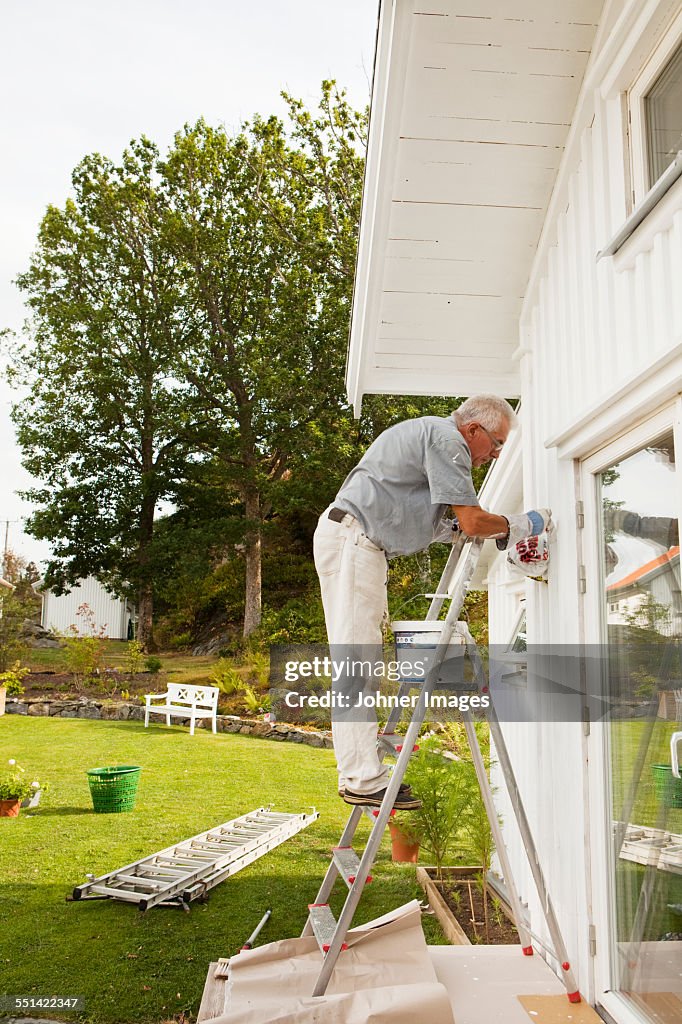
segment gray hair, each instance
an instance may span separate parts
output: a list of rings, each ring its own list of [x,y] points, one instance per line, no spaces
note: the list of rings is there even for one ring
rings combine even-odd
[[[517,422],[516,413],[508,401],[495,395],[485,394],[469,397],[452,413],[459,427],[475,421],[489,431],[495,431],[505,420],[511,430],[515,427]]]

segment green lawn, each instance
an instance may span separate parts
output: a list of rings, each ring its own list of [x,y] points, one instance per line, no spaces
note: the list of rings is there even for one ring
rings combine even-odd
[[[159,656],[162,663],[162,671],[168,674],[169,680],[176,683],[185,683],[190,682],[198,684],[211,682],[211,674],[218,659],[217,655],[193,656],[187,651],[162,651]],[[34,672],[50,671],[55,672],[67,672],[66,652],[64,648],[38,648],[28,650],[23,659],[24,663]],[[104,647],[104,664],[107,669],[115,668],[123,672],[127,669],[128,645],[125,641],[107,640]]]
[[[0,819],[0,936],[1,990],[8,994],[83,995],[87,1006],[82,1018],[94,1022],[151,1022],[197,1012],[209,961],[236,953],[268,906],[274,914],[259,942],[298,935],[305,923],[307,903],[312,901],[347,816],[347,806],[336,796],[336,775],[332,751],[201,730],[193,737],[182,727],[155,726],[145,730],[141,723],[6,716],[0,719],[0,759],[14,757],[31,775],[50,782],[51,791],[35,811],[22,811],[19,819]],[[84,882],[87,871],[100,875],[269,802],[281,811],[300,812],[315,804],[322,817],[300,834],[211,891],[207,904],[194,903],[189,915],[176,908],[155,908],[143,915],[133,906],[111,901],[65,902],[73,887]],[[143,768],[136,809],[127,815],[94,815],[85,773],[88,768],[117,763],[140,764]],[[391,864],[389,841],[385,839],[355,923],[365,921],[422,894],[414,879],[414,868]],[[443,943],[443,936],[433,918],[423,919],[428,943]],[[346,888],[339,884],[335,896],[338,905]],[[368,829],[363,821],[358,836],[366,837]]]
[[[633,824],[661,829],[674,834],[682,834],[682,808],[669,806],[658,792],[651,766],[657,764],[670,765],[670,736],[680,727],[678,722],[659,720],[652,724],[642,720],[625,720],[612,723],[610,727],[610,739],[613,789],[613,820],[621,820],[630,790],[634,784],[635,799],[628,820]],[[632,935],[643,886],[648,875],[651,888],[646,900],[646,918],[642,938],[649,941],[658,941],[664,933],[682,931],[682,916],[679,909],[682,904],[682,876],[652,867],[648,868],[619,858],[616,870],[616,933],[620,942],[627,942]],[[642,774],[636,778],[636,766],[641,756]]]

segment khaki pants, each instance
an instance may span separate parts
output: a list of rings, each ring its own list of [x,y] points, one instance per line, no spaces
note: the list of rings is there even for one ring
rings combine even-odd
[[[387,560],[384,552],[366,537],[356,519],[348,514],[341,523],[328,519],[328,508],[320,517],[314,537],[314,559],[320,582],[326,625],[332,658],[345,658],[355,651],[363,661],[360,649],[365,646],[368,658],[376,659],[381,656],[382,622],[387,613]],[[388,769],[379,760],[376,748],[377,729],[376,716],[368,708],[361,712],[363,721],[338,721],[332,713],[332,734],[339,775],[339,784],[357,793],[373,793],[388,785]]]

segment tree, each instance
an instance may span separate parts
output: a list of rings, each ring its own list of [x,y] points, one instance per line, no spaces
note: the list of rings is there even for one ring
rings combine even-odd
[[[154,533],[158,502],[172,493],[196,444],[191,398],[177,371],[177,355],[188,341],[188,325],[177,266],[164,241],[165,219],[159,200],[156,171],[157,150],[148,140],[133,142],[118,166],[100,155],[87,156],[73,173],[74,196],[60,209],[50,205],[41,224],[37,248],[27,272],[17,279],[33,314],[30,340],[18,348],[11,377],[27,389],[27,397],[12,408],[25,468],[41,482],[24,495],[38,506],[26,527],[34,536],[52,541],[53,553],[45,575],[45,584],[62,593],[80,578],[94,574],[118,593],[132,593],[137,597],[140,639],[147,650],[153,647]]]
[[[347,431],[350,421],[342,386],[351,281],[344,281],[344,293],[339,293],[337,277],[329,274],[327,229],[314,194],[305,182],[289,182],[308,158],[288,147],[280,123],[271,118],[233,139],[201,121],[176,136],[174,146],[162,168],[171,213],[168,238],[178,264],[185,268],[185,302],[194,324],[182,367],[197,400],[214,420],[209,442],[210,455],[202,470],[240,500],[246,570],[244,634],[248,636],[261,622],[261,563],[264,524],[292,495],[321,451],[327,466],[335,460],[339,429]],[[308,259],[310,248],[316,246],[316,260]]]

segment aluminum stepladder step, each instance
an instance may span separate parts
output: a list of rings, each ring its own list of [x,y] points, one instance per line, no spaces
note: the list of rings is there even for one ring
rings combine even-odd
[[[137,904],[142,912],[156,905],[178,905],[187,910],[189,902],[204,895],[208,890],[286,841],[319,818],[319,813],[314,810],[307,814],[274,813],[269,807],[262,807],[117,870],[96,878],[89,876],[89,881],[73,890],[72,898],[76,900],[108,897]]]
[[[426,679],[420,688],[420,695],[404,736],[397,736],[394,731],[402,715],[400,707],[393,708],[378,743],[380,758],[390,746],[398,756],[382,804],[378,811],[367,844],[361,857],[351,848],[354,834],[366,808],[357,806],[353,808],[338,845],[332,852],[332,858],[314,903],[309,906],[309,916],[302,935],[314,934],[325,957],[312,996],[324,996],[339,955],[346,947],[345,940],[367,881],[423,723],[430,693],[434,689],[453,634],[457,630],[462,636],[480,694],[488,694],[488,683],[479,651],[465,623],[458,623],[468,586],[480,558],[483,541],[459,536],[452,550],[426,617],[428,621],[437,620],[447,595],[450,604]],[[503,734],[494,709],[491,705],[486,711],[491,736],[508,791],[548,929],[570,1003],[580,1002],[580,997],[515,778]],[[524,921],[485,766],[470,711],[461,713],[478,780],[524,954],[530,956],[533,952],[530,934]],[[337,922],[329,907],[329,899],[339,875],[345,882],[349,891]],[[412,681],[400,685],[399,696],[416,687]]]

